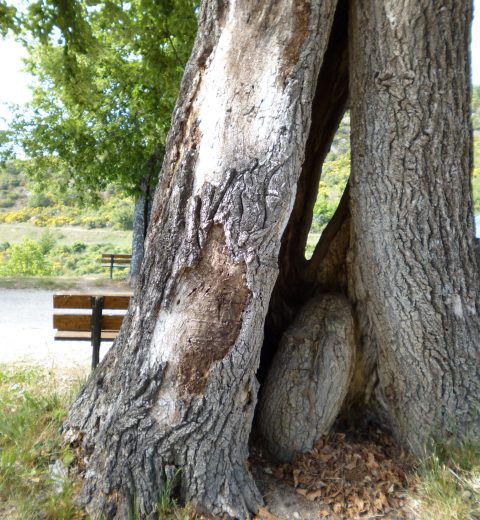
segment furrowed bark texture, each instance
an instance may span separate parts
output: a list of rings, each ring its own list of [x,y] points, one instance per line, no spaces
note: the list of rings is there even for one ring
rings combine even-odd
[[[153,196],[149,177],[145,177],[142,182],[141,188],[141,192],[138,196],[135,202],[133,221],[132,246],[132,257],[129,272],[129,281],[133,287],[139,274],[144,255],[144,247],[148,225],[150,219],[150,215]]]
[[[81,499],[94,517],[125,518],[135,506],[143,517],[152,512],[167,479],[178,470],[182,497],[213,513],[247,519],[262,500],[246,466],[248,440],[257,394],[256,378],[265,317],[276,276],[280,240],[293,205],[305,149],[316,82],[335,14],[335,0],[305,2],[288,0],[222,2],[209,0],[202,5],[197,41],[187,68],[167,147],[161,183],[157,191],[146,246],[145,260],[131,307],[117,341],[73,405],[65,426],[66,440],[82,447],[87,470]]]
[[[348,27],[348,1],[340,0],[337,5],[330,38],[318,79],[312,110],[312,122],[307,142],[302,170],[297,186],[295,201],[287,226],[283,235],[279,258],[279,273],[271,299],[265,327],[265,343],[262,353],[260,379],[263,379],[265,370],[269,365],[282,335],[294,318],[301,306],[318,291],[317,277],[318,267],[305,259],[305,248],[312,221],[313,210],[316,200],[323,163],[328,153],[336,131],[345,110],[348,94],[348,43],[347,39]],[[329,288],[333,291],[340,289],[334,276],[329,281]],[[337,222],[343,221],[344,215],[339,218],[337,214]]]
[[[258,413],[259,428],[270,452],[280,461],[291,461],[297,451],[309,451],[321,437],[329,431],[343,405],[350,384],[355,358],[355,349],[354,326],[351,304],[342,294],[325,294],[313,298],[300,310],[294,321],[284,334],[265,381],[262,387]]]
[[[468,54],[471,8],[468,2],[415,0],[357,0],[352,2],[350,52],[352,143],[352,175],[350,181],[352,236],[351,288],[358,316],[363,316],[363,332],[376,345],[378,385],[375,396],[394,432],[419,453],[430,438],[479,434],[480,378],[479,268],[475,254],[470,183],[471,161],[471,137],[469,129],[469,94],[470,84]]]

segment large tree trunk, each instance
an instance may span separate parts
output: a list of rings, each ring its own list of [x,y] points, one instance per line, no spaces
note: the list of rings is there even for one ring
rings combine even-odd
[[[356,364],[341,414],[348,415],[353,407],[365,416],[373,412],[403,442],[420,455],[432,440],[480,434],[478,411],[480,403],[480,340],[478,263],[475,255],[470,180],[469,82],[468,41],[470,15],[468,6],[451,3],[360,1],[352,2],[349,25],[350,96],[352,113],[352,177],[337,210],[308,263],[291,245],[303,239],[302,210],[312,211],[302,198],[302,174],[295,207],[285,233],[280,254],[280,273],[272,298],[266,325],[266,346],[263,359],[269,370],[259,409],[258,424],[273,454],[288,459],[294,449],[309,450],[331,422],[318,419],[339,412],[338,393],[343,387],[343,378],[321,385],[316,382],[313,394],[305,389],[313,383],[292,384],[294,370],[305,363],[307,345],[314,360],[319,344],[331,344],[329,328],[315,332],[315,341],[305,341],[307,331],[298,334],[298,320],[303,323],[303,310],[297,310],[314,294],[337,290],[349,296],[356,309]],[[295,426],[300,422],[308,424],[303,410],[315,409],[313,431],[299,433]],[[313,172],[310,150],[308,143],[304,171]],[[317,369],[310,381],[326,380],[321,369]],[[341,25],[335,25],[332,40],[341,33]],[[280,411],[275,421],[272,416],[271,405]],[[331,114],[340,98],[332,96]],[[287,363],[286,350],[297,356]],[[341,79],[341,75],[331,75],[331,84]],[[313,113],[313,130],[318,113]],[[293,319],[293,330],[286,329]]]
[[[376,389],[377,402],[396,435],[420,454],[428,440],[475,432],[480,435],[480,329],[479,270],[475,253],[471,190],[470,76],[468,48],[471,14],[470,2],[442,1],[355,0],[352,5],[350,50],[352,145],[352,172],[350,183],[352,226],[351,289],[358,315],[362,315],[370,341],[376,345],[378,385]]]
[[[315,425],[299,446],[293,446],[295,431],[281,448],[290,458],[293,448],[306,449],[350,406],[369,408],[388,423],[399,438],[418,451],[434,436],[478,434],[480,396],[478,267],[474,246],[470,184],[469,82],[467,54],[470,12],[461,2],[370,0],[338,0],[204,1],[200,15],[199,33],[185,76],[168,143],[161,182],[156,194],[143,265],[129,313],[115,344],[73,405],[65,429],[66,439],[82,448],[87,469],[81,498],[94,517],[126,518],[135,507],[143,518],[153,511],[165,482],[179,471],[181,497],[213,513],[247,519],[262,500],[247,468],[248,442],[258,391],[256,373],[264,340],[261,382],[268,371],[259,417],[260,430],[274,400],[286,423],[298,426],[308,405],[315,411]],[[303,254],[322,166],[350,92],[352,111],[352,175],[339,206],[308,262]],[[302,369],[309,363],[312,384],[282,386],[281,371]],[[278,395],[287,395],[295,406],[286,408]],[[281,426],[270,437],[276,443]]]
[[[184,79],[167,149],[161,184],[157,192],[146,247],[145,261],[128,317],[115,344],[72,407],[65,429],[67,440],[80,443],[86,455],[87,470],[81,499],[92,514],[125,519],[136,501],[142,516],[153,510],[167,478],[179,468],[182,496],[214,513],[225,513],[238,518],[248,518],[262,500],[247,469],[247,446],[257,395],[256,371],[258,367],[265,317],[278,270],[277,263],[280,240],[292,208],[303,158],[317,76],[325,52],[335,12],[335,0],[306,2],[286,0],[224,2],[212,0],[205,2],[200,15],[199,34]]]

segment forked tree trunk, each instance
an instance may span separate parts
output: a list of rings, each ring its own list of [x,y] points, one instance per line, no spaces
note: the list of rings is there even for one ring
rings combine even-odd
[[[307,403],[317,412],[317,430],[330,426],[334,414],[350,405],[371,407],[392,427],[397,436],[418,452],[431,437],[478,433],[480,384],[478,268],[474,247],[470,184],[469,83],[467,49],[471,10],[456,0],[429,1],[363,0],[346,1],[248,0],[205,0],[200,15],[199,33],[184,79],[169,138],[161,183],[156,194],[143,267],[129,313],[115,344],[75,402],[65,425],[66,440],[82,448],[86,466],[82,500],[94,517],[126,518],[134,508],[144,517],[153,511],[165,483],[179,471],[181,497],[212,513],[247,519],[262,501],[247,468],[248,442],[258,391],[256,375],[265,332],[262,379],[269,366],[282,372],[286,363],[270,362],[280,341],[280,357],[300,339],[302,354],[317,369],[303,401],[292,394],[293,416]],[[350,91],[352,112],[352,176],[337,211],[324,232],[309,262],[303,254],[321,169]],[[314,308],[322,325],[297,339],[295,326],[310,321],[304,310]],[[342,383],[327,370],[338,351],[343,362]],[[268,377],[258,422],[268,413],[271,373]],[[329,301],[339,305],[337,314],[324,303]],[[312,353],[304,349],[311,344],[322,347]],[[288,367],[299,367],[298,359],[291,358]]]
[[[358,315],[362,315],[369,331],[367,335],[378,350],[376,399],[396,435],[419,454],[432,438],[447,438],[468,433],[480,434],[480,317],[479,268],[475,252],[471,188],[470,86],[469,41],[472,4],[453,0],[431,1],[355,0],[352,4],[350,51],[352,148],[352,170],[350,193],[352,221],[351,290]]]
[[[147,241],[144,265],[130,311],[115,344],[72,407],[64,430],[68,441],[80,443],[88,460],[82,499],[90,513],[125,519],[136,503],[142,516],[154,509],[166,480],[179,470],[183,497],[214,513],[225,513],[238,518],[248,518],[262,500],[247,469],[248,441],[257,395],[256,376],[263,336],[263,324],[278,271],[277,263],[281,237],[291,211],[304,154],[317,78],[335,13],[335,0],[304,2],[285,0],[224,2],[212,0],[204,2],[200,16],[199,33],[185,76],[166,153],[161,184],[157,192]]]

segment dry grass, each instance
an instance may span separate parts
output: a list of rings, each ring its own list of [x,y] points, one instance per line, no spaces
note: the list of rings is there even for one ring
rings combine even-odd
[[[18,223],[10,224],[0,223],[0,230],[1,242],[20,243],[23,237],[27,237],[33,240],[39,240],[47,228],[58,243],[62,245],[70,245],[76,242],[82,242],[88,245],[93,244],[108,243],[114,246],[127,247],[131,246],[132,231],[120,231],[109,228],[95,229],[85,229],[77,226],[54,228],[39,227],[28,223]]]

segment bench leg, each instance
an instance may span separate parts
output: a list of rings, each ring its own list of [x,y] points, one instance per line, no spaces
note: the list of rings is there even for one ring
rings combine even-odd
[[[102,320],[103,304],[103,297],[93,297],[92,306],[92,324],[91,333],[92,355],[92,371],[95,369],[99,362],[99,358],[101,341]]]
[[[93,371],[99,363],[100,351],[100,344],[96,345],[92,345],[92,362],[91,366],[92,370]]]
[[[110,272],[110,279],[113,279],[113,269],[114,261],[114,257],[115,256],[111,255]]]

